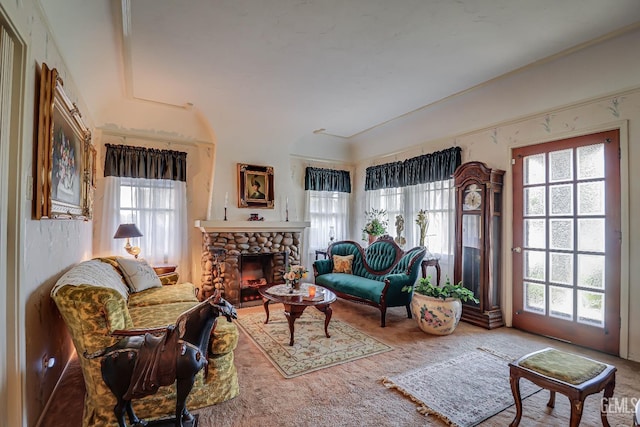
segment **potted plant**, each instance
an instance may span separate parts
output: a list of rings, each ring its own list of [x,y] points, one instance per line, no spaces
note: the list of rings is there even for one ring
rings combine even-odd
[[[366,221],[365,225],[363,229],[363,240],[367,240],[368,237],[368,243],[372,243],[378,237],[386,233],[386,228],[388,224],[387,215],[386,210],[382,209],[373,209],[370,211],[365,211],[365,215]],[[367,238],[364,238],[366,234]]]
[[[413,286],[414,294],[411,301],[410,306],[413,317],[416,319],[421,330],[427,333],[435,335],[446,335],[450,334],[454,331],[458,324],[462,313],[462,302],[472,301],[476,303],[479,302],[475,297],[472,291],[464,287],[462,282],[455,285],[451,284],[447,277],[445,285],[441,287],[431,284],[430,277],[419,279],[417,284]],[[410,291],[413,287],[404,287],[403,291]]]

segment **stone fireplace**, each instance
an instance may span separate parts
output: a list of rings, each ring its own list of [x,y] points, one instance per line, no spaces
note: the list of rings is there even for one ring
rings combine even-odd
[[[300,264],[303,251],[302,233],[305,227],[309,226],[308,222],[229,221],[196,221],[196,225],[202,232],[202,298],[206,298],[213,293],[215,289],[221,289],[225,298],[231,303],[239,307],[258,304],[262,301],[257,292],[257,287],[263,284],[284,282],[283,275],[288,265]]]

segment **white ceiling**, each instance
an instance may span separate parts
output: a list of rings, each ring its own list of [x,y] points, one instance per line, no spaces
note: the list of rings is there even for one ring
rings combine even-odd
[[[273,138],[301,138],[317,130],[348,139],[378,125],[525,66],[617,32],[640,21],[639,0],[247,0],[122,0],[40,0],[63,56],[97,127],[111,121],[106,113],[125,100],[152,101],[184,106],[192,103],[216,133],[221,145],[247,139],[253,130],[262,129]]]

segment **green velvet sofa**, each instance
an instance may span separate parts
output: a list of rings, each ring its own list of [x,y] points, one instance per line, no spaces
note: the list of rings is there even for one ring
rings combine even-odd
[[[89,359],[82,356],[86,352],[90,354],[113,344],[118,340],[109,334],[117,329],[150,328],[174,324],[179,314],[199,303],[192,283],[177,283],[177,274],[161,277],[162,285],[135,292],[128,287],[116,258],[96,258],[76,265],[63,275],[52,289],[51,294],[70,332],[82,369],[86,390],[83,414],[83,427],[96,426],[118,426],[113,410],[117,401],[102,379],[100,368],[101,358]],[[235,324],[220,316],[215,324],[211,339],[208,358],[208,375],[205,380],[202,370],[196,377],[196,381],[187,401],[187,408],[191,410],[226,401],[238,395],[239,390],[233,352],[238,342],[238,330]],[[132,401],[133,407],[139,417],[149,421],[174,415],[176,393],[174,385],[160,388],[156,394]]]
[[[313,265],[315,279],[315,283],[331,290],[341,298],[363,304],[374,306],[381,311],[381,327],[386,325],[386,312],[388,307],[406,306],[408,318],[411,318],[410,303],[414,290],[408,292],[401,289],[406,286],[413,286],[417,280],[422,260],[427,252],[425,247],[416,247],[404,252],[393,240],[391,236],[383,236],[364,249],[355,241],[341,241],[333,243],[327,250],[328,259],[315,261]],[[353,255],[351,273],[334,272],[334,255],[343,256]]]

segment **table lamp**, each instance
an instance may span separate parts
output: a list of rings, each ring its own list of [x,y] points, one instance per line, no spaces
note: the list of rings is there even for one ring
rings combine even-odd
[[[126,241],[125,250],[130,254],[137,258],[140,252],[141,251],[139,247],[131,246],[129,239],[133,237],[139,237],[143,236],[139,229],[138,229],[136,225],[131,223],[132,224],[120,224],[114,236],[114,239],[124,238],[128,239]]]

